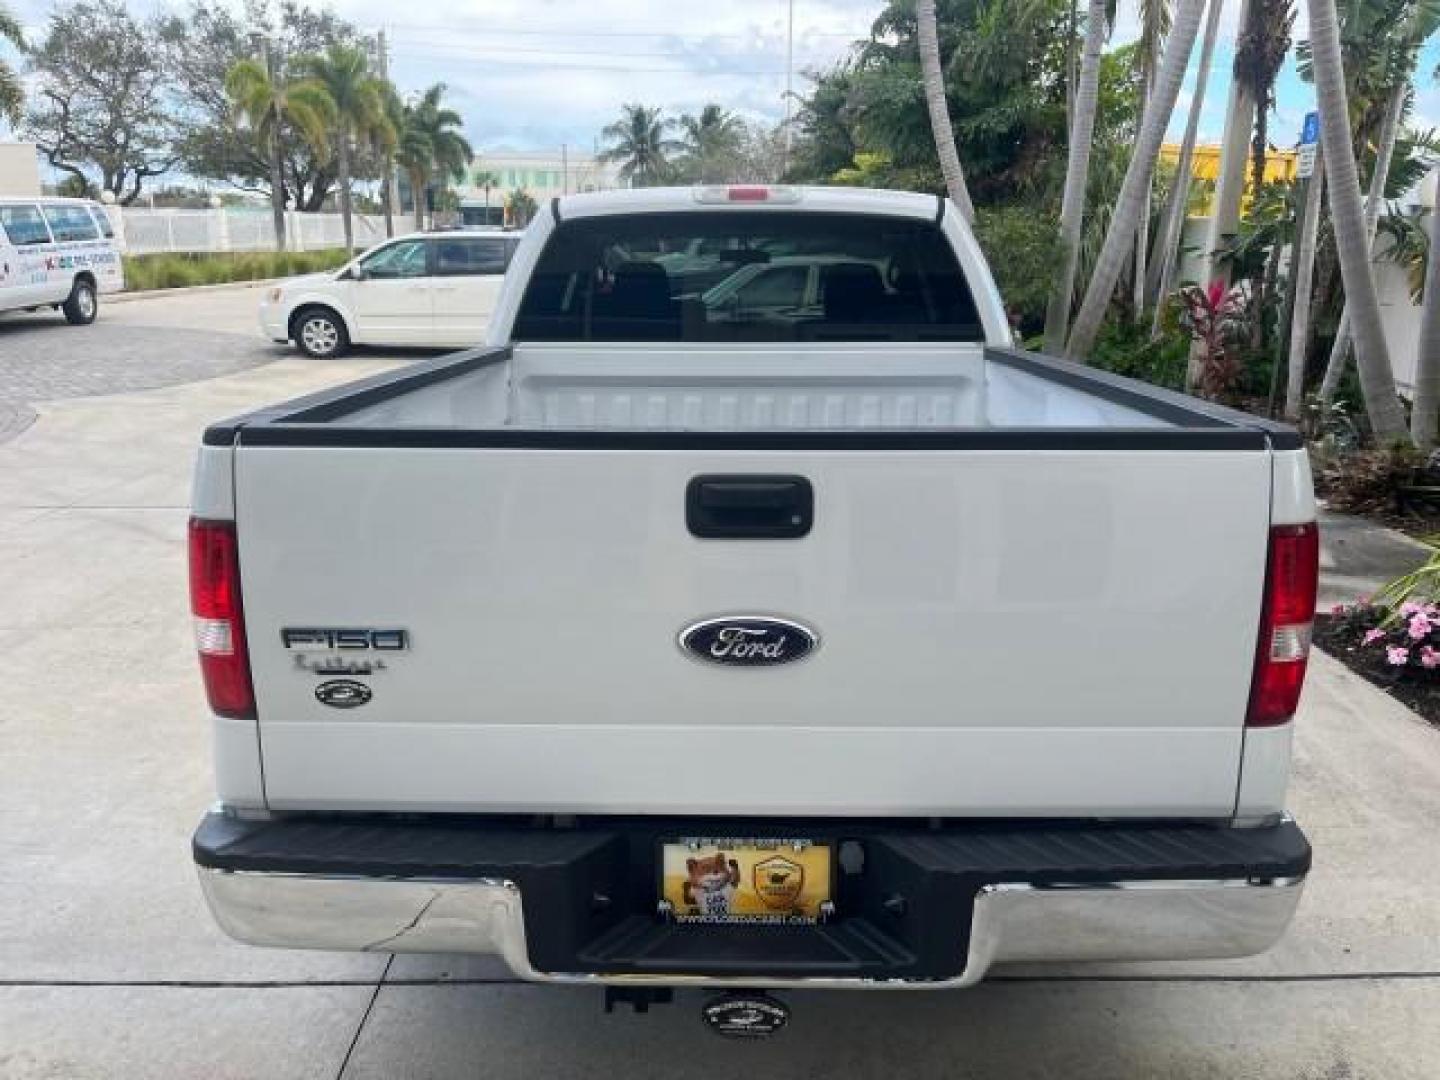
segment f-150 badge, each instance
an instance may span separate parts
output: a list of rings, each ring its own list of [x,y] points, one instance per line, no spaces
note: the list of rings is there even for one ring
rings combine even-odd
[[[678,642],[689,655],[705,662],[728,666],[763,666],[790,663],[808,656],[819,644],[818,635],[806,626],[790,620],[764,616],[746,616],[739,615],[709,619],[693,624],[682,631]]]

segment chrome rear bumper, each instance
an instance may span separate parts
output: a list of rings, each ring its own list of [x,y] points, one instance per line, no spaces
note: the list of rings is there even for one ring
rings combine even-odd
[[[202,890],[219,925],[233,937],[256,945],[357,951],[491,954],[500,958],[518,978],[540,982],[632,985],[839,988],[936,988],[972,986],[997,962],[1231,958],[1263,952],[1281,937],[1300,899],[1305,878],[1124,881],[1105,886],[1005,883],[984,886],[974,901],[966,962],[958,977],[928,980],[697,975],[573,973],[536,970],[529,961],[521,890],[509,880],[403,879],[225,870],[199,866]]]

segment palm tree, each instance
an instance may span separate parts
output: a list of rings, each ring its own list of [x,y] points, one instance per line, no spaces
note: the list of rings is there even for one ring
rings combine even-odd
[[[1420,48],[1440,24],[1440,6],[1428,0],[1411,3],[1401,33],[1385,35],[1384,19],[1393,9],[1371,13],[1360,11],[1342,31],[1342,54],[1346,35],[1357,39],[1353,44],[1363,63],[1362,77],[1367,83],[1373,78],[1390,83],[1385,95],[1386,104],[1377,139],[1376,155],[1366,205],[1367,234],[1372,247],[1400,128],[1412,96],[1412,79]],[[1336,333],[1320,390],[1321,400],[1328,403],[1333,399],[1348,360],[1351,342],[1348,304]]]
[[[1170,31],[1172,13],[1169,0],[1139,0],[1140,34],[1136,49],[1140,78],[1138,120],[1142,127],[1153,93],[1157,66],[1163,49],[1166,36]],[[1142,195],[1142,203],[1135,236],[1134,269],[1132,280],[1133,306],[1137,319],[1144,310],[1145,296],[1146,260],[1149,244],[1149,229],[1151,205],[1151,190],[1148,184]]]
[[[328,93],[334,108],[337,178],[346,249],[353,254],[353,210],[350,172],[352,147],[363,140],[371,140],[382,145],[394,144],[396,135],[386,114],[383,82],[370,72],[368,56],[360,47],[333,43],[323,55],[302,57],[298,66]]]
[[[1202,253],[1205,263],[1204,280],[1228,280],[1228,266],[1218,257],[1233,239],[1237,231],[1245,184],[1245,172],[1254,121],[1254,103],[1244,82],[1232,77],[1227,103],[1216,186],[1212,202],[1211,217]],[[1242,0],[1238,24],[1246,25],[1251,0]],[[1191,364],[1191,383],[1198,369],[1197,365]]]
[[[1074,293],[1074,283],[1079,260],[1092,138],[1098,107],[1098,91],[1101,53],[1108,30],[1106,15],[1107,0],[1090,0],[1072,124],[1069,135],[1068,155],[1059,228],[1062,264],[1048,300],[1045,329],[1045,349],[1055,355],[1063,351]]]
[[[1304,388],[1305,363],[1309,347],[1311,324],[1312,284],[1323,190],[1325,180],[1323,151],[1317,146],[1313,171],[1306,188],[1298,239],[1296,243],[1291,289],[1292,308],[1284,415],[1287,420],[1297,421],[1300,417]]]
[[[734,114],[716,104],[706,104],[698,116],[686,114],[680,118],[681,139],[684,155],[682,166],[689,179],[705,183],[715,183],[731,179],[739,149],[745,135],[744,122]]]
[[[1206,0],[1179,0],[1152,96],[1114,208],[1110,225],[1066,346],[1066,355],[1083,359],[1089,355],[1133,242],[1138,218],[1149,189],[1156,160],[1186,70]]]
[[[473,184],[482,188],[484,193],[484,200],[486,224],[489,225],[489,216],[490,192],[501,185],[501,178],[496,172],[483,168],[476,171],[472,179]]]
[[[1383,118],[1364,211],[1367,251],[1373,249],[1386,184],[1403,115],[1409,96],[1409,86],[1408,81],[1398,83],[1393,89]],[[1348,299],[1343,308],[1326,366],[1319,394],[1321,401],[1327,404],[1333,400],[1346,366],[1352,341],[1349,303]]]
[[[398,140],[397,162],[407,171],[411,186],[416,229],[424,229],[425,191],[432,182],[439,181],[442,190],[448,180],[462,181],[474,154],[469,144],[458,132],[464,121],[457,112],[440,104],[446,89],[442,82],[431,86],[417,102],[406,106],[404,121]]]
[[[399,195],[396,171],[396,154],[405,124],[405,107],[394,85],[387,81],[382,86],[383,105],[391,137],[383,146],[383,206],[387,238],[394,236],[394,216],[399,207]]]
[[[665,134],[673,127],[673,121],[662,117],[662,109],[627,103],[622,108],[621,118],[605,127],[601,133],[610,145],[598,155],[598,160],[605,163],[620,163],[619,177],[635,186],[653,186],[664,182],[671,175],[672,169],[668,156],[679,148],[679,144]]]
[[[24,97],[24,87],[19,75],[8,63],[0,61],[0,116],[4,116],[13,126],[19,123]],[[7,8],[0,6],[0,37],[10,42],[19,52],[24,53],[27,49],[22,26]]]
[[[1437,438],[1437,415],[1440,411],[1440,211],[1431,211],[1430,238],[1424,287],[1422,318],[1418,343],[1411,423],[1411,436],[1419,447],[1428,450],[1434,446]]]
[[[941,168],[949,196],[967,223],[974,220],[974,209],[966,183],[950,121],[939,49],[934,0],[916,0],[917,33],[922,77],[927,110]]]
[[[1268,139],[1268,117],[1274,106],[1274,86],[1290,47],[1290,31],[1295,17],[1290,0],[1249,0],[1237,39],[1233,69],[1234,78],[1243,85],[1254,106],[1254,122],[1250,153],[1251,195],[1257,197],[1263,185]]]
[[[322,159],[329,155],[329,127],[334,118],[334,103],[324,88],[311,79],[289,80],[272,74],[266,66],[253,59],[242,59],[231,66],[226,75],[225,90],[240,116],[255,132],[261,144],[269,148],[272,212],[277,249],[285,250],[285,187],[283,175],[283,134],[287,127],[298,132]]]
[[[1315,85],[1321,121],[1321,137],[1330,187],[1329,204],[1339,264],[1353,327],[1361,389],[1374,437],[1385,441],[1408,438],[1404,414],[1396,393],[1393,371],[1383,330],[1365,229],[1356,164],[1350,140],[1350,115],[1341,57],[1339,29],[1334,0],[1307,0]]]
[[[1192,165],[1200,118],[1203,108],[1219,22],[1224,0],[1209,0],[1207,19],[1195,84],[1173,184],[1162,212],[1160,234],[1157,238],[1146,286],[1149,298],[1154,307],[1152,338],[1159,338],[1164,303],[1169,294],[1179,245],[1181,231],[1189,204],[1193,182]]]

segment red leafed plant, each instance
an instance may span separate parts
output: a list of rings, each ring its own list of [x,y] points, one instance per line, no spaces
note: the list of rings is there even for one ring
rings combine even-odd
[[[1235,389],[1242,373],[1237,346],[1245,339],[1249,316],[1247,294],[1241,285],[1228,289],[1223,281],[1216,279],[1204,288],[1196,284],[1185,285],[1177,294],[1181,304],[1180,325],[1199,346],[1200,351],[1197,389],[1205,396],[1216,400]]]

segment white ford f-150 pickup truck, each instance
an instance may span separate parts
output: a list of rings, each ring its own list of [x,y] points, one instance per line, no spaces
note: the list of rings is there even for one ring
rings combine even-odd
[[[862,190],[735,186],[576,195],[544,206],[514,255],[485,344],[211,426],[198,457],[190,538],[192,607],[213,725],[219,802],[195,833],[193,853],[213,916],[235,938],[269,946],[496,954],[522,979],[603,985],[639,1006],[675,987],[953,987],[974,984],[998,961],[1237,957],[1270,947],[1291,920],[1311,860],[1308,842],[1284,810],[1294,717],[1306,665],[1318,567],[1315,511],[1306,455],[1291,429],[1083,366],[1017,351],[981,250],[952,206],[935,196]],[[774,1013],[752,999],[716,1024],[763,1029]]]

